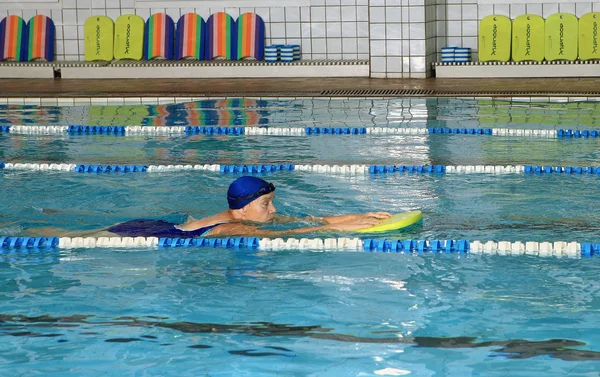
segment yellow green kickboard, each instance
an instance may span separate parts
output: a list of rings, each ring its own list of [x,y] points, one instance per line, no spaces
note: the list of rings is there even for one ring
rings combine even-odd
[[[600,59],[600,48],[599,44],[600,40],[599,36],[600,16],[600,12],[591,12],[593,13],[588,13],[582,16],[579,21],[579,58],[582,60],[587,60]]]
[[[508,62],[511,57],[512,22],[508,17],[497,15],[486,16],[480,23],[479,32],[479,43],[478,50],[479,60],[483,62],[493,61],[504,62]]]
[[[116,59],[121,60],[125,59],[136,60],[141,60],[143,56],[144,28],[145,23],[142,17],[131,14],[119,16],[115,23],[114,55]]]
[[[573,61],[578,58],[578,44],[579,22],[575,15],[563,13],[559,13],[550,16],[546,19],[545,32],[545,54],[546,60],[551,61],[562,60]]]
[[[393,215],[392,217],[382,221],[381,223],[375,226],[365,229],[358,230],[357,232],[362,233],[371,233],[382,232],[400,229],[414,224],[422,219],[422,215],[421,211],[410,211]]]
[[[114,23],[109,17],[103,16],[93,16],[88,18],[87,18],[84,24],[84,55],[86,61],[113,61],[114,28]]]
[[[513,22],[512,33],[512,59],[517,62],[526,61],[536,61],[540,62],[544,60],[545,54],[544,42],[545,22],[541,16],[530,14],[526,14],[516,18]]]

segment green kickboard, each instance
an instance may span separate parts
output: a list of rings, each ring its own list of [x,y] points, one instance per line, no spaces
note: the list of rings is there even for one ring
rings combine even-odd
[[[478,58],[482,62],[494,61],[507,62],[511,59],[511,47],[512,23],[508,17],[497,15],[486,16],[480,23],[479,34]]]
[[[109,17],[103,16],[93,16],[88,18],[87,18],[84,24],[84,56],[86,61],[113,61],[114,28],[114,23]]]
[[[114,55],[117,60],[129,59],[130,60],[142,60],[143,54],[144,30],[145,23],[142,17],[132,14],[119,16],[115,23],[115,32]]]
[[[516,18],[513,22],[512,35],[512,59],[517,62],[526,61],[535,61],[540,62],[544,60],[545,54],[544,36],[545,28],[545,24],[544,20],[541,16],[530,14],[526,14]]]
[[[546,60],[551,61],[562,60],[573,61],[578,58],[578,39],[579,21],[573,14],[559,13],[550,16],[546,19],[545,32],[545,54]]]
[[[587,60],[600,59],[600,38],[599,34],[600,20],[600,12],[591,12],[593,13],[588,13],[582,16],[579,21],[579,58],[582,60]]]

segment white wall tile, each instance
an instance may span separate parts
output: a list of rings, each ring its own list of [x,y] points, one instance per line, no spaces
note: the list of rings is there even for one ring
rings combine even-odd
[[[356,38],[357,36],[357,30],[356,23],[349,22],[345,22],[341,25],[343,25],[342,30],[342,37],[347,38]]]
[[[576,8],[576,12],[575,13],[577,17],[580,17],[587,13],[592,12],[592,3],[577,3],[575,4]]]
[[[381,23],[385,22],[386,21],[385,8],[383,7],[372,7],[370,10],[370,22]]]
[[[409,12],[410,22],[425,22],[424,8],[420,7],[409,7]]]
[[[341,9],[341,20],[345,22],[348,21],[356,21],[357,19],[356,7],[352,6],[343,6]]]
[[[279,7],[277,8],[271,8],[270,11],[270,22],[285,22],[285,15],[284,8]]]
[[[373,57],[374,56],[385,56],[386,54],[386,41],[384,40],[372,40],[371,43],[371,47],[370,51]]]
[[[326,22],[337,22],[341,21],[341,7],[332,6],[330,7],[326,7],[326,12],[325,10],[326,16]]]
[[[270,24],[271,38],[285,38],[286,32],[286,24],[284,23],[272,23]]]
[[[285,18],[286,22],[300,22],[300,8],[298,7],[286,7],[285,10]]]
[[[386,28],[385,24],[370,24],[370,38],[373,40],[381,40],[386,38]]]
[[[402,39],[403,35],[402,34],[402,24],[400,23],[387,23],[386,26],[386,39],[391,40],[398,39]]]
[[[321,22],[325,21],[325,7],[311,7],[311,21],[314,22]]]
[[[371,60],[371,71],[374,72],[378,72],[385,73],[386,71],[386,58],[384,57],[373,57]]]
[[[318,22],[314,22],[312,23],[311,24],[311,30],[312,38],[325,38],[326,36],[326,28],[325,23]]]
[[[345,54],[355,53],[354,54],[358,53],[358,44],[356,39],[344,38],[342,40],[342,52]]]
[[[301,36],[300,23],[287,23],[285,24],[286,30],[286,37],[289,38],[300,38]]]

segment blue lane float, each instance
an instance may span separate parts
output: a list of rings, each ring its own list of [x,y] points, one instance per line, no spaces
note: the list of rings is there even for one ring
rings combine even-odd
[[[231,238],[160,238],[158,242],[158,248],[197,247],[227,248],[240,249],[258,249],[259,245],[259,239],[254,237],[235,237]]]
[[[209,135],[215,134],[218,135],[244,135],[245,131],[244,127],[215,127],[187,126],[185,129],[185,133],[189,135],[196,135],[200,134]]]
[[[2,125],[4,126],[0,126],[0,133],[6,133],[10,132],[10,126],[6,125]]]
[[[427,174],[432,174],[436,173],[440,174],[446,172],[446,166],[442,165],[432,165],[428,166],[422,165],[397,165],[392,166],[380,165],[369,165],[369,174],[382,174],[400,172],[414,173]]]
[[[305,135],[321,135],[319,134],[328,135],[358,135],[367,134],[367,127],[340,127],[336,128],[330,127],[305,127]]]
[[[524,167],[524,172],[527,174],[570,174],[581,175],[585,174],[590,175],[600,175],[600,167],[579,167],[547,166],[533,166],[529,165]]]
[[[13,251],[17,249],[22,250],[30,250],[34,251],[44,249],[56,248],[59,243],[59,237],[48,237],[50,238],[42,237],[0,237],[0,254],[7,251]]]
[[[279,164],[277,165],[220,165],[218,170],[222,173],[243,174],[250,174],[269,173],[281,171],[291,171],[295,170],[295,164]]]
[[[557,137],[562,138],[596,138],[600,137],[600,132],[596,130],[582,130],[562,129],[557,129]]]
[[[493,135],[493,129],[489,128],[443,128],[437,127],[439,128],[427,128],[429,134],[452,134],[473,135]]]
[[[125,135],[125,126],[88,126],[76,125],[72,125],[67,127],[67,133],[72,134],[94,134],[117,135]]]
[[[80,164],[75,167],[74,171],[80,173],[130,173],[147,172],[148,166],[122,165],[88,165]]]

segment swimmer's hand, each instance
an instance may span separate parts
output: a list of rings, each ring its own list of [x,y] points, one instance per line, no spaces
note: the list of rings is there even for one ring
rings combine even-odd
[[[376,213],[379,215],[368,215],[371,214],[376,214],[374,213],[368,213],[370,214],[356,215],[347,215],[350,216],[358,216],[356,217],[349,217],[345,221],[341,221],[323,226],[328,230],[337,231],[347,231],[349,232],[369,228],[374,226],[380,224],[382,220],[390,216],[385,217],[382,213]]]
[[[334,225],[332,224],[346,223],[356,221],[366,221],[377,220],[372,225],[377,225],[382,221],[388,218],[392,217],[392,214],[387,212],[370,212],[362,214],[352,214],[348,215],[334,216],[324,217],[323,220],[326,224]]]

